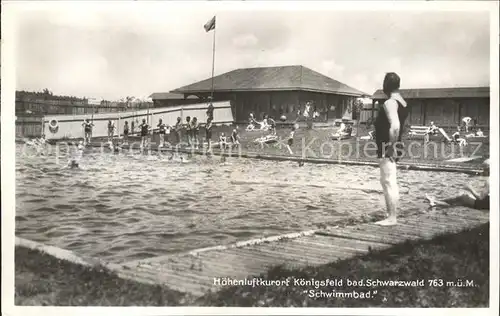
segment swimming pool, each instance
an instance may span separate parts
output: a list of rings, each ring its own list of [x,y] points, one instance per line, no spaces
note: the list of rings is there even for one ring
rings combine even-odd
[[[54,154],[43,156],[22,154],[22,146],[18,145],[16,155],[16,235],[74,251],[79,254],[98,257],[111,262],[122,262],[255,238],[317,228],[345,218],[383,210],[382,194],[370,190],[347,190],[342,187],[361,185],[379,190],[379,171],[373,167],[306,164],[300,168],[296,163],[230,158],[222,165],[218,158],[192,157],[190,162],[169,161],[167,157],[102,154],[99,149],[90,150],[82,160],[83,170],[70,170],[61,168],[67,158],[61,157],[58,165]],[[471,177],[465,174],[410,171],[400,171],[400,183],[410,192],[401,195],[401,213],[414,213],[427,208],[422,196],[427,192],[437,195],[455,194]]]

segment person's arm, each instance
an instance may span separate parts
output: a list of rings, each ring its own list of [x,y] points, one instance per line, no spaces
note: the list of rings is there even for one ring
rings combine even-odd
[[[390,125],[389,132],[389,139],[392,144],[397,142],[399,137],[400,129],[401,128],[398,113],[398,104],[395,100],[389,99],[384,104],[384,109],[386,113]]]

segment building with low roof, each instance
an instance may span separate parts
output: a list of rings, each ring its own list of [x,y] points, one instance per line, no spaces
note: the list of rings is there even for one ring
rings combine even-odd
[[[285,115],[290,121],[296,118],[298,110],[302,109],[306,102],[311,101],[323,120],[340,118],[352,112],[354,100],[359,97],[367,94],[306,67],[299,65],[289,66],[244,68],[234,70],[214,77],[210,78],[172,90],[171,93],[181,94],[186,98],[194,96],[203,102],[208,102],[213,93],[213,101],[230,101],[234,117],[236,122],[246,121],[250,113],[254,113],[257,119],[261,119],[265,113],[275,118]]]
[[[400,90],[402,97],[407,101],[410,108],[410,112],[407,122],[411,125],[428,125],[432,122],[441,127],[454,127],[461,123],[462,118],[467,116],[472,118],[478,127],[489,127],[490,117],[490,87],[455,87],[453,88],[404,89]],[[387,98],[382,90],[377,90],[373,96],[372,118],[376,116],[376,111]]]
[[[183,94],[166,92],[161,93],[154,93],[149,96],[153,101],[153,107],[167,107],[181,105],[193,104],[203,102],[202,100],[195,96],[188,96],[185,98]]]

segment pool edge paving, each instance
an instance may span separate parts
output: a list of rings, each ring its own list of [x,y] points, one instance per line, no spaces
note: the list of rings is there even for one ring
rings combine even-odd
[[[145,152],[151,151],[156,152],[166,152],[204,156],[218,156],[232,158],[238,158],[255,159],[277,161],[286,161],[319,164],[328,164],[351,165],[378,167],[379,163],[377,161],[366,160],[334,159],[306,157],[268,154],[264,153],[253,152],[245,150],[214,150],[210,151],[194,149],[173,147],[160,147],[157,145],[151,145],[144,149]],[[426,162],[418,163],[411,161],[403,161],[398,164],[398,167],[408,170],[424,171],[455,172],[476,175],[483,173],[483,169],[478,166],[460,166],[447,164],[443,161],[432,163]],[[100,144],[89,144],[90,147],[95,148],[109,149],[106,143]],[[141,151],[139,147],[135,148],[131,148],[127,145],[119,147],[124,149]]]
[[[244,241],[233,244],[198,249],[182,253],[125,262],[120,264],[104,262],[95,258],[85,258],[76,255],[71,251],[16,237],[16,246],[36,249],[62,260],[66,260],[79,265],[104,267],[122,278],[144,283],[164,285],[175,290],[199,297],[208,291],[217,291],[223,287],[216,285],[216,280],[226,278],[239,280],[265,274],[271,267],[280,266],[295,268],[311,265],[316,266],[365,254],[372,250],[382,250],[406,241],[428,240],[445,233],[452,233],[472,228],[489,222],[489,213],[463,208],[455,208],[444,211],[436,210],[400,218],[401,225],[395,227],[385,227],[369,223],[354,224],[343,227],[331,227]],[[467,217],[463,216],[462,212],[467,212]]]

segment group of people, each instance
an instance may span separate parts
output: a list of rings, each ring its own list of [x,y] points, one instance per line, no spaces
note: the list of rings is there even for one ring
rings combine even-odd
[[[391,226],[397,224],[397,216],[399,204],[399,191],[397,171],[397,165],[403,154],[403,145],[402,141],[403,131],[409,112],[409,107],[399,91],[400,87],[400,77],[395,73],[386,73],[383,83],[383,90],[388,98],[379,109],[374,125],[375,129],[371,135],[375,140],[380,171],[380,181],[384,194],[388,218],[375,223],[382,226]],[[467,186],[468,194],[442,200],[426,195],[431,207],[443,207],[461,205],[483,210],[489,209],[489,187],[485,188],[484,192],[479,193]],[[186,117],[186,122],[182,124],[180,116],[175,125],[171,127],[165,124],[160,119],[157,125],[160,136],[160,146],[164,144],[166,136],[173,133],[178,141],[180,141],[180,132],[184,129],[188,144],[197,146],[199,139],[199,125],[196,118]],[[257,122],[251,113],[249,120],[251,125],[263,127],[270,131],[270,135],[276,135],[276,122],[266,114],[262,122]],[[219,138],[219,143],[222,149],[234,145],[240,145],[240,140],[238,130],[234,129],[229,137],[221,134]],[[212,134],[213,110],[207,109],[206,137],[210,145]],[[151,130],[144,118],[140,127],[142,145],[145,141]],[[292,155],[291,148],[297,128],[297,124],[292,125],[287,141],[288,149]],[[307,103],[302,116],[309,117],[311,109],[311,104]],[[427,133],[436,133],[440,129],[432,122]],[[128,136],[128,122],[124,126],[124,136]],[[343,121],[342,132],[347,132],[348,126]],[[85,124],[85,131],[87,137],[88,126],[92,126],[87,120]],[[485,161],[485,170],[489,172],[489,161]],[[466,122],[466,133],[470,122]],[[456,139],[457,135],[451,136]]]
[[[333,138],[343,139],[344,138],[352,136],[353,128],[352,124],[347,123],[350,121],[347,119],[342,119],[339,129],[334,133],[332,135]]]
[[[160,118],[156,127],[160,140],[159,147],[164,147],[166,142],[170,142],[181,143],[181,133],[185,133],[188,146],[194,146],[196,149],[199,145],[199,135],[200,125],[196,117],[187,116],[184,124],[179,116],[175,125],[171,126],[165,123]],[[156,130],[149,125],[146,119],[142,119],[142,121],[138,126],[141,139],[141,148],[147,146],[149,136]],[[206,137],[210,147],[213,122],[214,105],[210,103],[207,109],[207,121],[205,125]],[[84,137],[83,146],[88,145],[91,141],[94,124],[90,119],[85,119],[82,124],[84,131]],[[127,146],[129,138],[134,133],[134,121],[129,125],[129,121],[125,121],[123,127],[123,144]],[[114,121],[109,120],[107,126],[107,137],[109,144],[113,143],[116,127]],[[173,135],[173,139],[169,138]]]

